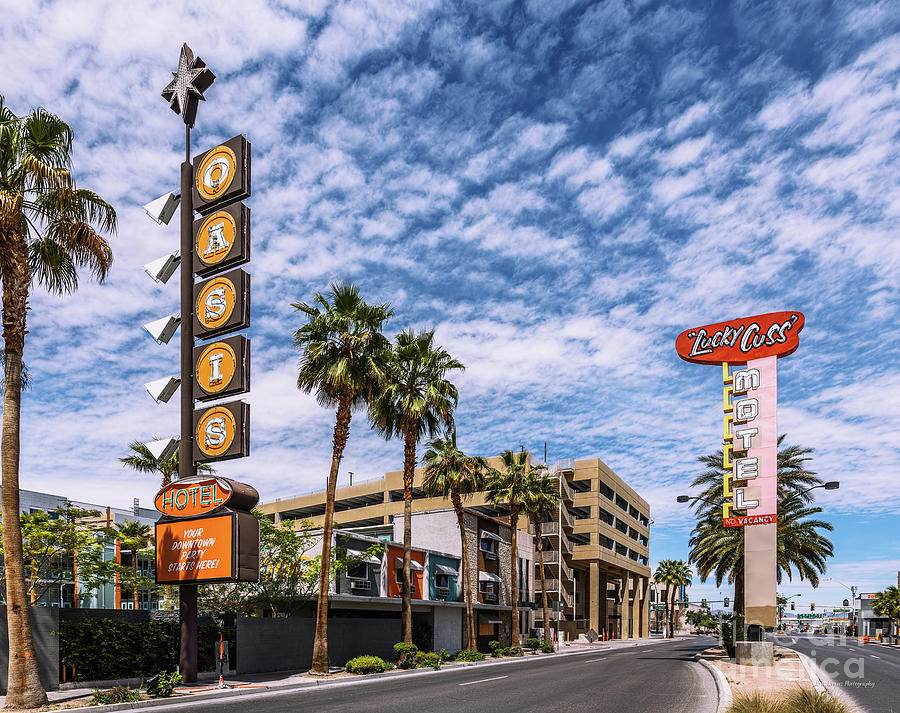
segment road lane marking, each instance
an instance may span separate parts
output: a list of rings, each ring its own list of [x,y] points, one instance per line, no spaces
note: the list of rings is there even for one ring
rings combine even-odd
[[[460,686],[465,686],[480,683],[498,680],[508,678],[508,676],[500,676],[469,682],[457,684]]]
[[[595,662],[598,661],[603,660],[606,658],[604,657],[599,657],[597,658],[596,658],[585,661],[585,663]]]

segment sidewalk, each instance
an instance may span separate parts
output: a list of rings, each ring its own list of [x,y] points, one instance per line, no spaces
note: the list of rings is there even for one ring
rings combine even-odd
[[[95,688],[90,687],[48,691],[48,697],[53,710],[90,711],[112,711],[154,707],[167,704],[206,700],[226,696],[246,695],[265,690],[277,690],[300,689],[309,687],[358,683],[384,678],[436,674],[441,673],[431,668],[409,670],[394,670],[379,674],[359,675],[337,672],[325,679],[307,675],[307,671],[285,671],[242,675],[226,679],[227,689],[218,689],[216,680],[201,681],[194,685],[178,687],[175,697],[143,700],[139,702],[87,707]],[[592,653],[603,650],[613,650],[676,641],[680,639],[645,638],[591,643],[568,642],[561,651],[551,654],[527,655],[523,657],[486,658],[483,662],[447,662],[442,665],[441,671],[476,666],[487,667],[520,663],[533,660]],[[5,704],[5,697],[0,695],[0,708]]]

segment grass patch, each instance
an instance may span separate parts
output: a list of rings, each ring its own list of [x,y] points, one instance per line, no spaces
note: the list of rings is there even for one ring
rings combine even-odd
[[[808,688],[800,688],[784,697],[777,699],[765,696],[759,693],[741,694],[735,697],[733,704],[727,709],[726,713],[850,713],[849,709],[842,703],[827,693],[818,693]]]

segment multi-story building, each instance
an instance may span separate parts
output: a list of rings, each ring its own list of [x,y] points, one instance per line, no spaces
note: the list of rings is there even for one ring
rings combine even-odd
[[[541,541],[533,546],[544,554],[544,580],[549,602],[556,602],[549,624],[571,636],[590,631],[620,637],[647,636],[649,617],[649,505],[599,458],[558,461],[549,471],[559,484],[562,499],[557,511],[544,519]],[[334,525],[345,528],[392,525],[403,510],[402,471],[392,471],[381,477],[336,489]],[[323,525],[326,493],[321,491],[261,504],[260,509],[277,521],[310,521],[317,526]],[[412,508],[415,513],[447,509],[447,500],[427,496],[421,488],[423,473],[421,468],[415,470]],[[533,626],[542,628],[540,565],[532,565],[521,579],[533,582]],[[508,522],[508,508],[488,504],[484,493],[477,493],[466,503],[471,511]],[[533,535],[533,528],[527,518],[519,518],[519,531]],[[490,458],[491,466],[500,467],[499,457]],[[535,551],[533,562],[539,561]]]
[[[54,563],[54,570],[65,571],[66,576],[46,587],[40,587],[41,595],[33,597],[32,603],[39,606],[57,606],[65,608],[111,608],[134,609],[134,594],[126,583],[114,581],[104,582],[94,589],[85,588],[83,580],[79,581],[77,560],[72,556],[67,556],[65,562]],[[99,512],[98,516],[84,519],[84,524],[111,529],[124,522],[137,521],[152,527],[160,515],[155,509],[142,508],[137,498],[131,510],[99,505],[67,499],[63,496],[26,490],[20,490],[20,511],[24,513],[46,512],[51,514],[58,508],[70,505],[80,509]],[[127,567],[132,567],[131,552],[123,549],[118,539],[111,539],[104,546],[103,561],[115,561]],[[156,588],[140,587],[138,594],[138,606],[143,609],[157,609],[160,605],[160,598]],[[152,579],[155,571],[154,557],[138,554],[138,570],[140,575]]]

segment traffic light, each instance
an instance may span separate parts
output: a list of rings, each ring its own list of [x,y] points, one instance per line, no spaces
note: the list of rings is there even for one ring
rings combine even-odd
[[[795,602],[792,601],[791,604],[791,611],[794,611],[795,609]]]
[[[707,606],[707,600],[706,598],[702,598],[701,602],[701,606],[702,608],[706,608]]]
[[[810,605],[810,611],[815,611],[815,605],[816,604],[812,603]]]
[[[730,600],[729,597],[725,597],[724,600],[724,606],[727,608],[729,605]]]

